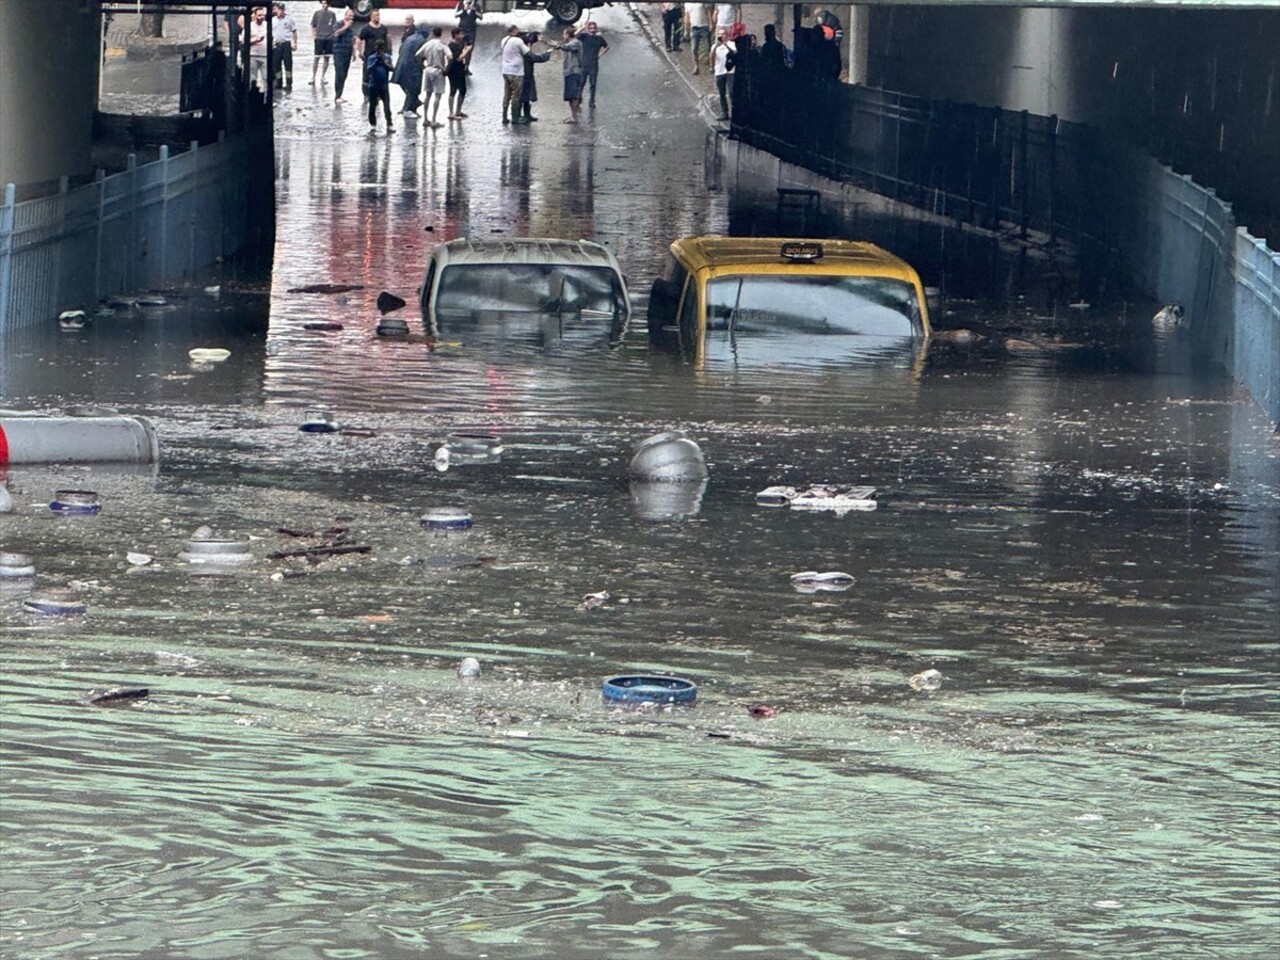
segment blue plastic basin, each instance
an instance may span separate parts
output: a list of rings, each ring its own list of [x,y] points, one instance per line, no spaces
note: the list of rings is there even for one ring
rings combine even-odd
[[[669,676],[623,675],[609,678],[602,684],[602,697],[609,701],[636,703],[644,702],[663,703],[693,703],[697,695],[697,687],[693,682],[682,678]]]

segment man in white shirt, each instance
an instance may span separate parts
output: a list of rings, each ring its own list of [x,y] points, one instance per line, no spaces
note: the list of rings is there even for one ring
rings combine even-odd
[[[524,77],[525,55],[529,52],[529,48],[520,35],[520,28],[514,24],[509,27],[501,42],[501,71],[504,83],[502,114],[502,124],[508,124],[518,107],[520,100],[520,92]]]
[[[273,6],[275,20],[272,25],[273,33],[272,72],[276,88],[282,87],[287,91],[292,91],[293,59],[292,53],[297,49],[297,31],[295,23],[291,17],[287,15],[284,2],[275,2]]]
[[[741,20],[741,12],[738,4],[732,3],[717,3],[714,8],[714,18],[712,24],[713,31],[717,33],[721,30],[725,30],[727,39],[731,40],[736,39],[736,35],[739,31],[735,29],[735,25]]]
[[[423,86],[426,97],[426,102],[424,112],[425,124],[434,128],[443,126],[437,119],[438,113],[445,91],[445,75],[452,57],[452,52],[442,38],[442,27],[436,26],[431,29],[430,39],[418,50],[416,57],[423,65]]]
[[[711,46],[710,17],[709,3],[685,3],[685,18],[686,34],[690,39],[694,65],[694,74],[701,74],[699,50],[705,46],[709,59]]]
[[[730,56],[735,55],[734,47],[728,42],[726,29],[718,28],[716,36],[716,42],[711,51],[714,77],[721,107],[721,115],[719,119],[727,122],[730,118],[728,87],[731,80],[734,68],[729,61]]]
[[[250,73],[251,83],[256,85],[261,93],[265,94],[268,89],[268,57],[266,11],[261,7],[256,7],[252,12],[248,28],[248,43],[250,54]]]

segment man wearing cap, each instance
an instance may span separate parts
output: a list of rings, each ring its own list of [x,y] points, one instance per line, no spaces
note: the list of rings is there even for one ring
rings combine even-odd
[[[292,91],[293,58],[292,54],[297,48],[297,30],[293,19],[287,15],[284,2],[276,2],[272,5],[276,20],[272,25],[273,32],[272,73],[276,88],[282,87],[287,91]]]

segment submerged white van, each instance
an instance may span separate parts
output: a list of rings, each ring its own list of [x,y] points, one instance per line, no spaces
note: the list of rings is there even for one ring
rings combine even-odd
[[[434,249],[420,291],[421,312],[428,333],[438,334],[456,324],[474,323],[490,317],[501,320],[553,317],[563,323],[594,324],[623,330],[630,319],[631,308],[625,281],[613,254],[601,245],[590,241],[540,238],[474,240],[461,237]]]

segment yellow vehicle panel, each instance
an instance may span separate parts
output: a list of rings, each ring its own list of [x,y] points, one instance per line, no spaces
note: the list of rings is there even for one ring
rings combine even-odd
[[[903,260],[871,243],[838,239],[820,240],[774,237],[693,236],[678,239],[669,246],[679,289],[667,282],[656,311],[651,297],[650,329],[657,335],[663,330],[678,329],[683,350],[700,361],[703,354],[711,313],[708,290],[717,279],[762,277],[829,278],[862,278],[894,280],[910,290],[903,293],[913,301],[915,337],[926,341],[931,331],[924,288],[915,269]],[[806,318],[802,307],[797,315]],[[737,316],[736,304],[731,312]],[[662,282],[655,284],[656,293]],[[724,303],[717,308],[723,313]]]

